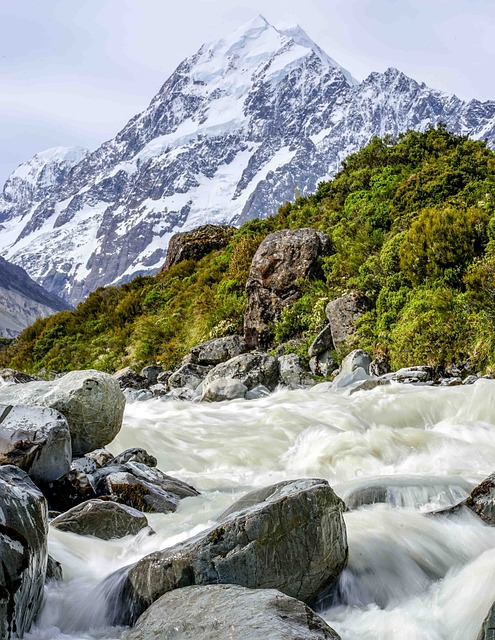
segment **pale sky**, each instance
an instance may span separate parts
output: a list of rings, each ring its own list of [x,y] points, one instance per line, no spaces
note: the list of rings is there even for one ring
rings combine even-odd
[[[382,71],[391,66],[430,86],[466,99],[495,100],[495,0],[304,0],[118,0],[0,0],[0,189],[8,175],[17,165],[48,147],[78,145],[93,149],[116,134],[133,115],[144,109],[167,78],[184,58],[195,53],[203,43],[223,37],[260,13],[273,25],[299,24],[317,44],[360,81],[373,71]]]

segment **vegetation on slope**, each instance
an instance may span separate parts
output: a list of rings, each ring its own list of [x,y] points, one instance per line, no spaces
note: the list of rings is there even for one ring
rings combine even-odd
[[[361,346],[374,355],[388,356],[392,368],[415,364],[429,364],[438,368],[463,363],[476,370],[495,370],[495,155],[485,144],[457,136],[440,127],[423,133],[409,132],[396,141],[376,139],[344,162],[342,170],[332,181],[321,183],[315,194],[284,204],[272,218],[247,222],[235,234],[227,248],[210,253],[199,262],[185,261],[154,277],[137,278],[124,286],[98,289],[73,311],[65,311],[30,326],[12,345],[0,353],[0,364],[31,371],[95,367],[109,372],[128,364],[136,366],[157,361],[167,367],[175,365],[192,345],[209,338],[240,332],[246,299],[244,289],[252,256],[264,236],[281,228],[315,227],[331,235],[337,252],[323,261],[324,280],[301,283],[304,294],[292,307],[285,310],[273,329],[274,345],[297,337],[307,345],[324,323],[325,302],[353,289],[363,292],[372,302],[371,309],[361,320],[352,346]]]

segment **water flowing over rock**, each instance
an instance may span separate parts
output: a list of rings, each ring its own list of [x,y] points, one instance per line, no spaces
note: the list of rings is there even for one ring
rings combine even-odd
[[[94,499],[83,503],[58,516],[51,521],[50,526],[65,531],[82,535],[91,535],[104,540],[123,537],[127,535],[135,535],[148,526],[147,518],[139,511],[128,506],[98,499]]]
[[[134,620],[159,597],[170,590],[195,584],[236,584],[250,588],[273,588],[307,603],[338,578],[347,561],[347,544],[345,527],[342,516],[343,504],[325,480],[305,479],[282,482],[248,494],[220,516],[217,526],[206,532],[168,549],[150,554],[125,571],[125,577],[122,587],[122,603],[117,622],[129,622]]]
[[[0,639],[7,640],[14,638],[22,638],[32,625],[41,605],[47,562],[47,539],[48,525],[46,500],[25,472],[14,466],[8,465],[0,468]]]
[[[336,632],[331,629],[324,620],[303,603],[280,592],[273,589],[249,589],[236,585],[209,585],[184,587],[165,594],[143,613],[136,625],[129,633],[126,640],[166,640],[174,637],[183,640],[292,640],[341,640]]]
[[[166,259],[162,269],[164,271],[184,260],[189,260],[198,261],[209,253],[227,246],[235,231],[235,227],[214,225],[208,224],[186,232],[178,233],[172,236],[168,246]]]
[[[93,370],[86,371],[73,371],[53,381],[30,382],[25,384],[0,387],[0,403],[16,405],[21,404],[46,406],[60,411],[67,420],[71,434],[73,455],[77,456],[106,445],[112,440],[121,428],[125,399],[116,380],[108,374]]]
[[[261,243],[253,258],[246,286],[248,299],[244,319],[244,334],[249,348],[267,348],[270,343],[270,327],[280,315],[284,308],[294,303],[302,294],[297,283],[301,278],[321,276],[321,271],[319,259],[333,253],[333,246],[329,237],[316,229],[302,228],[281,230],[268,235]]]
[[[0,405],[0,465],[11,464],[17,466],[27,472],[35,482],[45,482],[53,480],[63,475],[69,471],[72,454],[70,433],[66,418],[58,411],[45,407]]]

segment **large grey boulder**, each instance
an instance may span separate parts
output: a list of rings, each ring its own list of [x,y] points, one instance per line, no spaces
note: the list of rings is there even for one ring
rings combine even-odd
[[[304,368],[301,360],[297,354],[289,354],[278,357],[280,382],[291,389],[297,389],[314,384]]]
[[[325,621],[302,602],[273,589],[249,589],[236,585],[223,585],[192,586],[175,590],[165,594],[143,613],[136,625],[126,636],[126,640],[170,640],[174,638],[185,640],[274,640],[339,640],[337,633],[330,628]]]
[[[278,318],[284,308],[294,303],[302,294],[298,283],[302,278],[322,276],[319,258],[332,254],[333,246],[329,237],[322,232],[309,228],[279,230],[269,235],[262,241],[253,258],[246,286],[248,298],[244,320],[244,334],[249,348],[267,348],[271,342],[270,327]]]
[[[208,224],[189,231],[177,233],[169,240],[166,259],[161,271],[167,271],[171,266],[179,263],[184,260],[191,260],[198,261],[212,251],[220,249],[228,245],[236,229],[234,227]]]
[[[108,374],[94,370],[73,371],[53,381],[39,381],[0,387],[0,403],[10,405],[40,405],[52,408],[63,414],[67,420],[71,435],[73,456],[77,456],[106,445],[115,437],[121,428],[125,399],[115,378]]]
[[[68,472],[72,456],[71,439],[67,422],[64,416],[57,410],[45,407],[18,405],[0,405],[0,465],[12,464],[26,471],[35,482],[51,481]]]
[[[342,297],[329,302],[326,307],[325,311],[330,325],[332,338],[335,349],[339,351],[345,348],[346,342],[355,331],[357,321],[370,307],[370,302],[364,295],[358,292],[352,292]]]
[[[273,391],[279,380],[279,370],[276,358],[264,352],[254,352],[240,355],[218,365],[211,370],[206,377],[203,383],[203,394],[207,394],[209,385],[214,381],[220,379],[232,379],[237,380],[243,384],[249,391],[258,385],[263,385]]]
[[[0,638],[7,640],[13,638],[22,638],[32,625],[41,605],[47,564],[47,539],[48,525],[47,506],[44,497],[25,472],[12,465],[0,466]]]
[[[311,358],[315,357],[324,352],[330,350],[334,348],[331,330],[331,325],[327,324],[320,332],[316,337],[310,346],[308,350],[308,356]]]
[[[464,504],[472,511],[478,515],[485,523],[491,526],[495,526],[495,474],[492,474],[473,489],[469,497],[466,499]]]
[[[86,536],[93,536],[105,540],[123,537],[129,535],[135,535],[148,526],[147,516],[135,509],[115,502],[94,499],[83,503],[58,516],[51,521],[50,526],[60,530]]]
[[[212,367],[209,367],[191,363],[187,363],[178,368],[168,379],[168,385],[170,389],[181,389],[185,388],[194,391],[202,382]]]
[[[238,335],[233,335],[214,339],[194,346],[190,351],[190,358],[192,363],[202,365],[216,365],[226,361],[236,356],[240,355],[248,350],[247,344],[244,338]]]
[[[244,398],[248,389],[242,382],[231,378],[219,378],[209,383],[204,392],[201,398],[202,401],[211,402],[227,401],[239,398]]]
[[[342,516],[343,504],[325,480],[304,479],[282,482],[251,493],[236,503],[219,518],[217,526],[169,549],[150,554],[126,570],[121,587],[121,594],[115,597],[122,603],[122,609],[115,622],[131,622],[164,593],[183,586],[213,584],[236,584],[250,588],[275,588],[290,596],[308,602],[337,579],[347,561],[347,546],[345,525]],[[115,575],[109,579],[114,583]]]

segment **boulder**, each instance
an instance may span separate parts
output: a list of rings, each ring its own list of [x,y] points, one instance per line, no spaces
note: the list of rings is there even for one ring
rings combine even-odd
[[[398,371],[386,374],[386,377],[397,382],[408,384],[414,384],[432,382],[434,378],[434,369],[429,366],[415,366],[399,369]]]
[[[217,365],[243,353],[247,352],[248,348],[246,342],[242,336],[234,335],[214,339],[195,346],[190,350],[190,359],[192,363],[202,365]]]
[[[379,356],[370,362],[369,371],[370,375],[375,376],[381,376],[389,373],[389,363],[387,357]]]
[[[324,352],[328,350],[332,350],[334,348],[331,330],[331,325],[327,324],[320,332],[314,340],[310,346],[308,350],[308,356],[311,358],[315,357]]]
[[[330,350],[327,350],[315,356],[310,359],[309,364],[310,369],[314,376],[319,376],[326,377],[330,374],[338,369],[338,365],[333,356]]]
[[[99,468],[95,460],[89,457],[83,456],[84,457],[74,458],[70,464],[70,470],[77,472],[75,473],[93,474]]]
[[[345,375],[353,373],[356,369],[361,368],[368,374],[371,361],[370,357],[364,350],[360,349],[356,349],[348,354],[342,361],[341,365],[341,369],[340,373]]]
[[[319,259],[334,252],[332,242],[326,234],[310,228],[280,230],[268,235],[260,244],[253,258],[246,286],[248,300],[244,320],[244,334],[249,348],[267,348],[271,341],[270,331],[272,325],[278,318],[284,308],[294,303],[302,294],[297,282],[304,278],[322,276]]]
[[[254,400],[262,398],[270,395],[270,390],[263,385],[259,385],[246,392],[245,397],[246,400]]]
[[[150,554],[120,573],[119,594],[111,594],[112,601],[121,602],[121,610],[117,614],[115,623],[130,623],[163,594],[176,588],[193,585],[220,584],[236,584],[255,589],[273,588],[306,602],[312,600],[324,589],[336,581],[347,561],[347,545],[345,525],[342,517],[343,503],[336,495],[325,480],[304,479],[284,482],[252,492],[237,502],[220,517],[215,527],[173,547]],[[116,575],[109,577],[109,584],[116,584]]]
[[[158,376],[163,373],[163,368],[158,365],[150,365],[143,368],[140,373],[141,378],[145,379],[147,382],[147,386],[155,385],[158,381]]]
[[[259,385],[263,385],[273,391],[279,380],[279,371],[277,359],[269,354],[262,352],[254,352],[240,355],[218,365],[211,370],[206,377],[203,384],[203,394],[207,394],[209,386],[212,382],[221,378],[226,379],[231,378],[239,381],[249,390]]]
[[[50,581],[63,582],[63,569],[61,564],[52,557],[53,556],[47,555],[47,565],[46,570],[45,583]]]
[[[330,628],[324,620],[303,603],[274,589],[248,589],[239,585],[221,584],[222,585],[191,586],[166,593],[144,612],[133,629],[126,635],[126,640],[163,640],[174,638],[185,640],[294,640],[339,640],[337,633]]]
[[[0,467],[0,638],[7,640],[14,638],[22,638],[32,625],[41,605],[47,565],[47,536],[48,528],[47,507],[45,499],[26,473],[17,467],[10,465]]]
[[[304,368],[301,360],[297,354],[290,354],[282,356],[278,359],[279,367],[280,382],[282,383],[291,389],[296,389],[311,385],[312,381]]]
[[[106,465],[109,461],[113,459],[113,454],[104,448],[99,448],[88,453],[83,457],[93,460],[96,464],[97,468],[100,468]]]
[[[105,540],[123,537],[129,535],[135,535],[148,526],[147,517],[139,511],[128,506],[98,499],[93,499],[76,506],[53,519],[50,524],[54,528],[64,531],[86,536],[93,536]]]
[[[113,376],[118,382],[121,389],[132,389],[139,390],[148,388],[149,384],[148,379],[140,375],[131,368],[127,367],[114,372]]]
[[[215,250],[220,249],[228,245],[236,229],[234,227],[208,224],[189,231],[177,233],[171,237],[168,246],[166,258],[165,262],[161,270],[166,271],[173,265],[177,264],[184,260],[189,260],[198,261],[205,256]]]
[[[27,472],[35,482],[40,482],[53,480],[69,471],[72,456],[70,432],[66,419],[59,411],[45,407],[18,405],[0,405],[0,465],[11,464],[17,466]]]
[[[157,467],[157,459],[144,449],[136,447],[125,450],[109,461],[107,464],[114,465],[124,464],[128,462],[137,462],[148,466],[149,467]]]
[[[49,506],[52,511],[63,512],[83,502],[97,497],[93,479],[93,475],[75,467],[62,476],[52,481],[43,484],[43,492],[46,497]]]
[[[212,367],[209,367],[191,363],[183,365],[169,377],[168,382],[169,389],[179,389],[186,388],[194,391],[202,382]]]
[[[473,489],[469,497],[466,499],[464,504],[472,511],[478,515],[485,523],[491,526],[495,526],[495,474],[492,474]]]
[[[342,297],[329,302],[326,307],[325,311],[331,328],[331,333],[334,346],[337,351],[341,351],[345,346],[348,339],[355,331],[357,321],[370,307],[370,302],[363,294],[356,292],[352,292]]]
[[[166,513],[175,511],[182,498],[200,495],[198,491],[186,483],[167,475],[159,470],[137,462],[129,462],[121,465],[110,465],[99,470],[93,477],[93,481],[97,496],[120,504],[124,504],[144,512],[159,513]]]
[[[67,420],[71,435],[73,455],[78,456],[108,444],[121,429],[125,400],[117,381],[111,375],[93,370],[87,371],[73,371],[56,380],[48,382],[42,381],[0,387],[0,403],[16,405],[22,404],[47,406],[56,410],[63,414]]]
[[[495,601],[489,610],[478,635],[476,640],[493,640],[495,636]]]
[[[219,378],[209,383],[201,398],[202,401],[213,402],[231,400],[239,398],[244,398],[248,388],[241,382],[231,378]]]
[[[7,384],[20,384],[35,381],[41,380],[41,378],[34,376],[9,368],[0,369],[0,385]]]

